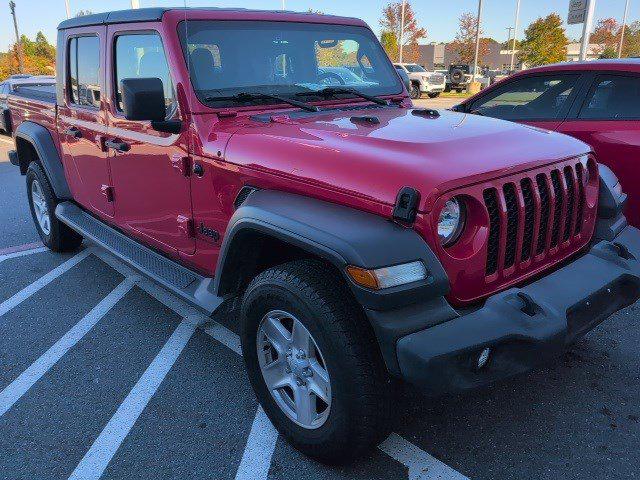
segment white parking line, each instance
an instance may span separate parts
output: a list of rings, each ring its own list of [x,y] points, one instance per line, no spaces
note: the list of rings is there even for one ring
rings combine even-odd
[[[0,416],[4,415],[34,384],[94,327],[135,284],[135,278],[128,278],[121,283],[76,324],[71,329],[12,382],[0,392]]]
[[[38,247],[32,249],[14,252],[8,254],[0,255],[0,263],[6,260],[30,255],[47,251],[49,249],[46,247]]]
[[[409,472],[408,476],[409,480],[469,480],[469,479],[447,465],[433,457],[418,447],[393,432],[379,447],[385,453],[407,467]]]
[[[77,480],[99,479],[127,435],[181,353],[197,328],[190,322],[182,320],[169,339],[122,403],[78,465],[69,478]]]
[[[410,480],[468,480],[466,477],[393,432],[379,447],[385,453],[408,468]],[[266,480],[275,444],[270,433],[275,429],[260,407],[255,419],[237,475],[243,475],[245,471],[254,473],[247,477],[253,480]],[[183,301],[155,283],[143,277],[138,286],[179,315],[209,323],[205,332],[237,354],[242,355],[239,336],[222,325],[213,321]],[[124,276],[132,275],[135,271],[130,267],[103,250],[95,248],[95,255]],[[264,442],[259,449],[255,446],[260,442]],[[260,451],[262,456],[256,455],[255,451]]]
[[[261,407],[259,405],[240,464],[235,479],[238,480],[245,480],[266,479],[271,465],[271,460],[276,444],[278,437],[278,433]]]
[[[24,301],[54,280],[72,268],[87,257],[91,253],[87,250],[84,250],[57,267],[0,304],[0,317]]]

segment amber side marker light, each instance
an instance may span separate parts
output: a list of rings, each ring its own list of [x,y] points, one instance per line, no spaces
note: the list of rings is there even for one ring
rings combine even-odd
[[[421,261],[417,261],[394,266],[375,269],[367,269],[355,266],[347,266],[346,271],[350,278],[357,284],[368,289],[377,290],[394,287],[423,280],[427,278],[427,269]]]

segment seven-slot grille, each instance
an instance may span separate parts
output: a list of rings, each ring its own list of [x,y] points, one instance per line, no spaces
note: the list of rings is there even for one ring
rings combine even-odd
[[[484,203],[489,216],[489,229],[486,268],[486,276],[490,277],[501,271],[508,270],[556,248],[564,242],[569,242],[582,232],[585,205],[584,170],[582,163],[554,169],[549,174],[545,173],[506,182],[500,187],[486,188],[483,193]]]

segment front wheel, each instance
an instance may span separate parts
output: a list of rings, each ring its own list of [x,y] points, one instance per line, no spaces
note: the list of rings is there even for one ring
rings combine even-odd
[[[44,245],[54,251],[71,251],[77,249],[83,241],[81,236],[57,219],[54,212],[58,202],[47,177],[39,164],[32,162],[29,166],[26,175],[28,199],[31,212],[37,231]]]
[[[429,98],[433,99],[438,97],[440,96],[440,92],[430,92],[432,93],[428,93]]]
[[[413,99],[420,99],[421,95],[421,93],[420,86],[417,84],[412,84],[410,92],[410,97]]]
[[[260,403],[274,425],[295,448],[316,459],[331,463],[348,461],[362,454],[385,438],[389,431],[390,405],[389,379],[374,335],[363,314],[344,285],[328,272],[329,267],[313,260],[301,260],[269,269],[258,275],[247,288],[241,308],[241,334],[243,354],[251,383]]]

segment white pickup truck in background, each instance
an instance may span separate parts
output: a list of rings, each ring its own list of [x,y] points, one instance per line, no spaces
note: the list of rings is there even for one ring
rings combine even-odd
[[[419,99],[424,92],[431,98],[436,98],[445,90],[446,84],[446,79],[444,74],[433,72],[429,72],[419,65],[412,63],[394,63],[394,67],[398,70],[405,71],[410,78],[411,84],[410,94],[412,99]]]

